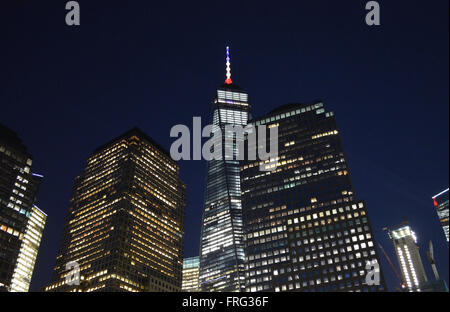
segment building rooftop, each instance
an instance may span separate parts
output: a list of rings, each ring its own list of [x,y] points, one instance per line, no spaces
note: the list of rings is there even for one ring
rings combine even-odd
[[[222,85],[218,88],[221,89],[226,89],[232,91],[242,91],[242,90],[238,85],[234,84],[235,83],[229,84],[226,83]]]
[[[134,127],[121,135],[111,140],[107,143],[102,145],[94,150],[94,154],[113,144],[116,142],[129,137],[133,135],[135,135],[147,141],[171,159],[172,159],[169,152],[163,147],[137,127]]]
[[[318,100],[310,103],[290,103],[278,106],[278,107],[269,112],[269,114],[271,114],[280,113],[280,112],[292,110],[292,109],[301,107],[315,104],[323,102],[319,100]]]
[[[19,137],[17,133],[12,130],[1,124],[0,125],[0,141],[17,150],[27,154],[27,150],[21,139]]]

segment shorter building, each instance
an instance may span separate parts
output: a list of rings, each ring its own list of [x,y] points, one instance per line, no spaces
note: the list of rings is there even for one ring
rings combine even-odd
[[[183,261],[182,287],[182,291],[191,292],[195,292],[199,291],[199,257],[191,257],[189,258],[185,258]]]
[[[400,225],[389,229],[389,235],[393,242],[395,250],[401,270],[404,284],[408,291],[422,291],[428,284],[428,280],[424,268],[417,243],[417,237],[407,222],[405,222]]]
[[[444,231],[445,237],[446,235],[447,242],[449,242],[449,188],[447,188],[447,189],[432,197],[437,213]]]
[[[72,196],[51,284],[46,287],[44,291],[61,292],[79,291],[88,292],[177,292],[181,290],[184,240],[185,185],[179,178],[179,167],[167,151],[138,128],[134,128],[96,149],[88,159],[84,170],[75,179]]]

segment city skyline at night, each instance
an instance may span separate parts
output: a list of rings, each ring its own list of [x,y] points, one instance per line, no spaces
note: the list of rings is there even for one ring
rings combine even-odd
[[[33,170],[44,176],[35,204],[48,214],[31,282],[30,291],[40,291],[50,284],[63,232],[67,209],[70,205],[74,180],[84,169],[83,162],[90,157],[94,148],[135,127],[140,129],[167,151],[171,145],[170,129],[175,125],[191,125],[194,115],[209,123],[215,114],[211,99],[219,99],[218,89],[238,83],[249,94],[252,116],[266,116],[276,108],[287,103],[326,103],[327,109],[338,114],[339,131],[352,175],[352,186],[370,216],[371,229],[388,291],[395,291],[399,284],[388,260],[379,250],[379,243],[393,259],[397,254],[383,228],[407,219],[413,224],[420,248],[424,251],[429,241],[433,242],[436,262],[441,278],[448,283],[449,271],[448,239],[444,234],[447,220],[431,199],[448,186],[449,159],[448,26],[448,1],[437,1],[433,6],[419,0],[409,7],[398,3],[380,1],[382,11],[381,26],[371,27],[365,23],[365,2],[339,3],[320,0],[314,3],[292,2],[281,5],[231,2],[227,4],[209,3],[202,6],[180,2],[175,10],[168,4],[160,4],[156,7],[142,3],[81,2],[82,19],[80,27],[68,27],[64,21],[65,8],[47,2],[27,4],[29,10],[23,10],[23,4],[10,1],[0,13],[6,25],[0,31],[7,43],[0,53],[5,62],[0,77],[0,123],[18,133],[33,158]],[[186,183],[186,205],[184,225],[184,253],[180,259],[201,256],[201,232],[206,193],[208,165],[206,161],[179,160],[179,179]],[[228,45],[232,54],[232,76],[228,76],[223,53]],[[432,276],[431,268],[425,264],[426,275]]]

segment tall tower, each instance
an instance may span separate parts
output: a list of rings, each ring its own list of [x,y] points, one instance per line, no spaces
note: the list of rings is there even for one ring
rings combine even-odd
[[[436,211],[442,226],[447,242],[449,242],[449,188],[447,188],[447,189],[432,197]]]
[[[26,292],[29,288],[40,243],[47,215],[35,205],[38,190],[43,176],[31,172],[32,158],[16,133],[0,124],[0,291]]]
[[[138,129],[134,128],[108,143],[100,147],[89,157],[82,173],[76,177],[60,248],[57,258],[52,283],[45,288],[46,291],[131,291],[135,292],[146,291],[181,291],[184,235],[185,185],[179,180],[179,167],[167,151]]]
[[[389,235],[393,242],[395,251],[401,268],[404,283],[409,291],[420,291],[427,286],[428,280],[425,272],[417,243],[417,237],[411,228],[408,223],[404,223],[399,226],[395,227],[389,229]]]
[[[270,137],[268,141],[277,140],[278,148],[278,156],[276,161],[244,160],[241,166],[243,216],[245,239],[246,271],[246,291],[293,291],[304,292],[359,291],[385,291],[385,282],[379,266],[379,259],[365,202],[357,198],[351,181],[350,174],[339,132],[333,112],[325,110],[322,102],[307,104],[287,104],[277,108],[263,117],[248,122],[257,130],[278,127],[278,137]],[[255,147],[248,144],[248,153]],[[261,171],[261,167],[271,170]],[[259,147],[265,143],[258,142]]]
[[[245,290],[244,264],[245,260],[243,242],[241,193],[239,161],[235,158],[226,160],[225,149],[222,149],[222,158],[218,160],[209,160],[207,166],[207,181],[205,194],[200,247],[200,269],[199,282],[201,291],[241,291]],[[250,108],[248,101],[248,94],[232,82],[229,51],[227,46],[226,55],[226,77],[225,84],[218,88],[216,97],[213,102],[213,110],[212,125],[222,130],[221,145],[226,146],[226,138],[225,125],[236,125],[245,126],[249,118]],[[237,154],[238,137],[233,143],[233,155]]]

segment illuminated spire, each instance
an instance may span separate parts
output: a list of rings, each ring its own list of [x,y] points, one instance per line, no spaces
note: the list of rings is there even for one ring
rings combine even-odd
[[[226,50],[226,75],[227,79],[225,81],[226,84],[232,84],[231,76],[230,57],[229,51],[229,47],[227,45]]]

